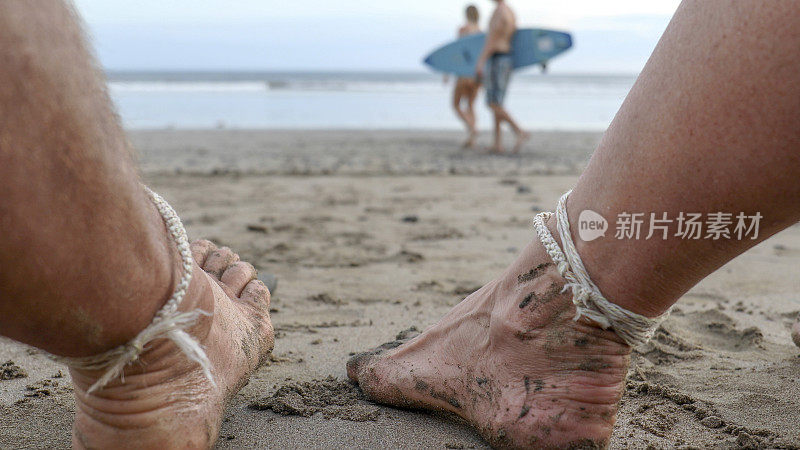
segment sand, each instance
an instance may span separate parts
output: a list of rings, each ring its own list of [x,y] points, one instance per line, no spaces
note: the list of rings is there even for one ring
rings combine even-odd
[[[600,137],[597,133],[538,133],[519,157],[493,157],[457,150],[461,134],[446,132],[157,131],[132,133],[132,141],[140,153],[145,180],[177,208],[193,238],[205,237],[238,250],[242,258],[280,279],[271,307],[278,340],[270,364],[259,370],[226,411],[219,448],[487,448],[479,436],[459,421],[440,415],[398,410],[367,403],[359,390],[346,383],[345,362],[350,354],[390,340],[402,330],[429,326],[465,296],[500,273],[535,235],[529,223],[536,211],[552,208],[560,194],[572,185]],[[791,344],[789,325],[800,309],[800,227],[794,226],[726,265],[687,294],[650,344],[636,351],[611,448],[800,448],[800,350]],[[32,349],[0,339],[0,448],[63,448],[69,445],[74,404],[67,372]]]

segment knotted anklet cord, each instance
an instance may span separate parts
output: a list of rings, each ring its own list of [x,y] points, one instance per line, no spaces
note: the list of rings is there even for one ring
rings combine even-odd
[[[561,276],[567,281],[562,292],[572,289],[573,301],[577,310],[574,321],[584,317],[599,324],[603,329],[613,329],[630,347],[636,347],[649,341],[658,327],[669,315],[671,310],[660,316],[651,318],[629,311],[607,300],[589,276],[575,246],[571,236],[569,221],[566,208],[566,203],[571,191],[561,197],[556,212],[557,228],[564,247],[563,251],[546,226],[546,221],[552,217],[553,213],[546,212],[535,216],[534,227],[543,245],[556,265]]]
[[[211,371],[211,364],[199,343],[184,330],[195,324],[201,315],[210,316],[210,313],[198,309],[187,312],[178,312],[178,308],[185,296],[191,280],[193,268],[193,260],[186,230],[174,209],[159,195],[145,186],[147,194],[158,210],[171,237],[175,242],[181,257],[183,275],[172,296],[156,314],[152,323],[128,343],[101,354],[88,357],[75,358],[50,356],[56,361],[75,369],[99,371],[106,371],[86,392],[91,393],[106,386],[110,381],[122,375],[125,366],[136,361],[145,349],[146,345],[157,339],[169,339],[192,361],[200,365],[206,377],[214,384],[214,380]]]

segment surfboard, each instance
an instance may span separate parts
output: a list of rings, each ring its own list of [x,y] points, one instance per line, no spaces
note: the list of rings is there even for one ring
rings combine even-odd
[[[516,32],[512,42],[512,54],[515,70],[540,63],[544,68],[549,60],[561,54],[572,47],[572,37],[569,33],[543,29],[521,29]],[[424,59],[425,64],[440,72],[454,74],[460,76],[474,76],[477,62],[485,43],[486,35],[482,33],[464,37],[441,47],[433,52]]]

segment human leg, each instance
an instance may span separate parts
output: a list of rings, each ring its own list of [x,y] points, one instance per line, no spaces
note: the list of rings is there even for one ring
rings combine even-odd
[[[474,104],[480,87],[475,81],[470,81],[470,85],[465,99],[467,103],[465,113],[466,116],[470,134],[467,143],[466,141],[465,147],[469,148],[473,148],[478,134],[477,129],[477,120],[474,108]]]
[[[487,95],[488,105],[492,111],[495,119],[495,145],[491,150],[491,152],[503,152],[501,132],[501,125],[504,121],[509,124],[516,136],[516,141],[512,152],[517,153],[525,142],[530,138],[529,134],[522,129],[503,106],[510,82],[513,69],[513,59],[509,54],[493,55],[490,61],[490,68],[489,79],[491,87],[491,95]]]
[[[502,125],[503,121],[501,116],[497,112],[494,107],[490,107],[492,111],[494,123],[494,145],[490,148],[490,152],[495,153],[503,153],[502,132]]]
[[[732,258],[800,219],[798,176],[800,172],[800,148],[798,62],[791,50],[799,47],[800,6],[787,2],[768,10],[755,1],[726,4],[695,1],[683,3],[578,183],[568,203],[574,239],[590,276],[609,300],[632,312],[651,317],[661,314],[692,286]],[[502,275],[463,301],[435,325],[404,345],[358,356],[350,361],[347,372],[373,399],[385,403],[450,411],[466,419],[494,444],[503,447],[591,445],[603,446],[611,435],[631,349],[614,334],[584,320],[572,321],[576,310],[569,293],[560,293],[565,283],[537,239]],[[675,236],[677,223],[670,226],[667,239],[620,240],[609,237],[584,243],[574,233],[578,215],[590,208],[612,221],[625,212],[666,213],[673,219],[681,212],[711,214],[718,212],[761,214],[760,230],[755,239],[685,239]],[[766,57],[759,50],[767,42],[773,50]],[[548,228],[559,239],[554,222]]]
[[[142,188],[123,133],[111,106],[98,70],[94,66],[72,9],[62,2],[40,1],[0,3],[0,137],[1,215],[0,226],[0,329],[3,335],[60,356],[81,357],[99,354],[129,341],[153,321],[153,317],[171,295],[181,274],[180,260],[163,221]],[[168,341],[155,341],[140,358],[149,365],[126,368],[126,383],[115,382],[94,395],[85,392],[102,373],[72,370],[77,408],[74,440],[77,447],[105,445],[101,433],[128,427],[128,439],[115,445],[146,446],[136,433],[148,436],[150,444],[168,446],[168,437],[208,447],[214,441],[224,399],[233,393],[272,345],[272,334],[267,311],[268,293],[254,281],[245,297],[239,278],[250,276],[238,265],[236,282],[223,289],[196,265],[193,279],[181,310],[202,309],[214,315],[201,320],[189,331],[206,349],[217,384],[213,385]],[[228,271],[228,250],[208,261],[214,270]],[[239,342],[253,342],[250,357],[243,356]],[[152,370],[169,366],[171,376],[165,380]],[[221,332],[220,321],[238,325]],[[183,395],[181,402],[173,402],[170,398]]]
[[[486,81],[485,85],[486,97],[486,103],[488,107],[492,112],[494,124],[494,139],[493,146],[489,148],[489,153],[501,153],[504,151],[502,141],[502,130],[503,116],[498,114],[497,108],[502,102],[505,95],[505,88],[507,84],[504,80],[503,69],[498,58],[492,55],[487,65]]]
[[[458,117],[466,126],[468,134],[468,138],[463,145],[464,148],[471,147],[474,133],[474,118],[469,114],[469,110],[463,107],[464,100],[468,100],[469,92],[469,87],[465,80],[461,78],[459,78],[456,83],[453,94],[453,103],[452,105]]]
[[[452,99],[452,106],[458,118],[468,126],[467,120],[461,107],[464,93],[461,84],[457,81],[453,92]]]
[[[513,148],[513,153],[518,153],[522,146],[530,139],[530,134],[522,129],[503,106],[499,104],[490,105],[495,118],[495,123],[501,123],[505,122],[509,124],[515,134],[516,138],[515,144]],[[502,147],[500,137],[496,137],[498,145],[495,147],[502,151]],[[499,126],[495,128],[499,130]]]

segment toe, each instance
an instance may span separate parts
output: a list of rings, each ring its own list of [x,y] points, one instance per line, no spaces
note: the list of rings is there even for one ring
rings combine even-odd
[[[359,382],[359,374],[361,370],[375,354],[372,352],[365,352],[353,356],[347,361],[346,366],[347,375],[350,380],[357,383]]]
[[[243,290],[249,282],[256,278],[257,272],[254,266],[246,262],[238,261],[227,268],[221,276],[221,282],[229,287],[236,297],[240,297]]]
[[[229,266],[235,263],[239,260],[239,256],[233,252],[230,248],[224,247],[213,251],[209,254],[202,266],[204,270],[219,281],[222,275]]]
[[[250,355],[259,355],[252,360],[255,364],[252,370],[265,364],[268,360],[268,356],[274,348],[274,329],[269,316],[270,294],[266,286],[260,281],[256,279],[246,284],[239,299],[236,303],[239,308],[246,313],[251,329],[249,333]]]
[[[398,347],[406,343],[421,334],[415,326],[400,332],[393,341],[387,342],[372,350],[355,355],[349,359],[346,365],[348,377],[355,382],[359,382],[359,375],[366,366],[377,357],[383,354],[387,351]]]
[[[270,304],[270,293],[267,287],[259,280],[255,279],[248,282],[243,289],[239,298],[243,301],[249,302],[260,307],[268,309]]]
[[[210,241],[202,239],[193,241],[190,246],[193,257],[196,263],[202,268],[209,254],[217,249],[216,245]]]

